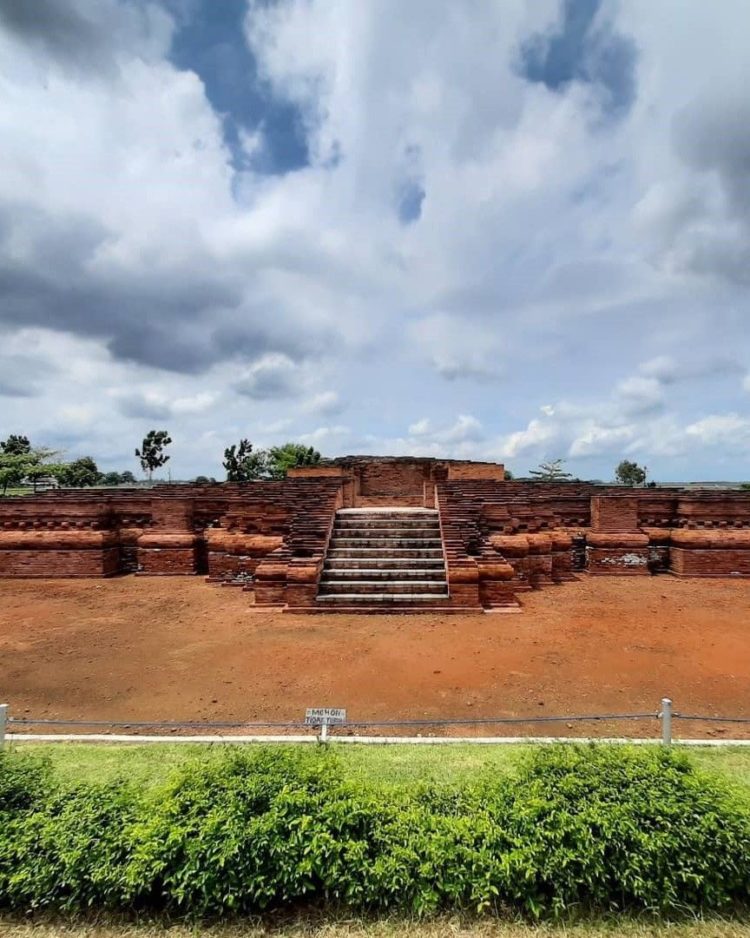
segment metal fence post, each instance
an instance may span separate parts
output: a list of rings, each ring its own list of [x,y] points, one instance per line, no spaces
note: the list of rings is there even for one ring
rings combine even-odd
[[[0,704],[0,749],[4,748],[7,722],[8,706],[7,704]]]
[[[672,703],[671,699],[666,697],[661,699],[661,710],[659,717],[662,723],[662,741],[664,746],[670,746],[672,742]]]

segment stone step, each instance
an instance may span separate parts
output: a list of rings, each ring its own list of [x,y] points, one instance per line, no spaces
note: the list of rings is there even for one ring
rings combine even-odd
[[[386,541],[385,546],[399,540],[416,540],[420,541],[429,540],[441,543],[439,532],[427,531],[403,531],[405,530],[381,532],[377,530],[367,531],[354,530],[350,531],[341,531],[333,530],[330,540],[373,540]]]
[[[385,559],[392,557],[398,560],[408,557],[426,557],[443,560],[443,547],[331,547],[326,555],[327,560],[336,560],[340,558],[347,558],[366,557],[374,561],[379,557]]]
[[[330,604],[334,606],[339,604],[357,606],[397,604],[405,604],[438,603],[449,598],[447,591],[440,594],[417,594],[395,593],[391,594],[385,593],[358,594],[354,593],[326,594],[316,596],[316,602]]]
[[[439,512],[435,509],[430,509],[415,507],[405,507],[401,508],[391,507],[369,507],[371,508],[339,509],[336,513],[336,519],[341,518],[358,517],[362,518],[375,517],[392,517],[396,518],[413,517],[437,517]]]
[[[418,523],[439,523],[439,517],[437,513],[421,513],[415,514],[401,513],[395,514],[389,513],[378,512],[354,515],[348,515],[336,514],[335,523],[403,523],[407,524]]]
[[[453,615],[482,614],[483,610],[479,610],[473,606],[446,605],[440,598],[427,596],[424,601],[388,602],[366,602],[362,603],[330,602],[316,603],[310,606],[286,608],[281,611],[285,614],[296,614],[300,613],[326,615],[413,615],[418,614],[441,615]],[[339,596],[326,598],[339,600]]]
[[[444,607],[449,597],[444,554],[438,513],[434,510],[385,508],[381,509],[343,509],[338,511],[325,559],[316,604],[318,608],[366,610],[399,609]]]
[[[337,568],[325,569],[320,580],[321,584],[332,581],[343,580],[363,581],[372,580],[435,580],[445,582],[446,576],[445,569],[441,567],[430,570],[421,568],[407,568],[393,567],[386,569],[364,569],[360,568],[348,569]]]
[[[440,536],[440,529],[438,525],[431,524],[405,525],[393,522],[387,525],[367,525],[357,524],[345,525],[335,524],[332,532],[337,532],[344,536],[349,536],[353,533],[362,532],[368,536],[386,536],[393,532],[404,532],[408,535],[420,536],[426,533],[436,536]]]
[[[401,534],[430,534],[434,537],[440,537],[440,524],[400,524],[392,521],[387,524],[361,524],[360,522],[348,524],[335,524],[333,530],[343,537],[349,537],[353,534],[364,534],[376,537],[386,537]]]
[[[389,549],[396,548],[442,548],[442,543],[439,537],[395,537],[391,538],[371,537],[339,537],[334,534],[330,542],[330,549],[347,548],[385,548]]]
[[[376,593],[389,594],[436,594],[445,595],[447,592],[445,580],[440,581],[388,580],[359,580],[355,581],[347,580],[329,580],[320,583],[320,590],[319,595],[343,594],[371,594]]]
[[[356,516],[352,517],[336,517],[335,522],[336,526],[435,526],[439,526],[439,520],[437,516],[423,517],[381,517]]]
[[[444,569],[445,565],[443,556],[429,557],[396,557],[390,556],[375,558],[364,556],[364,557],[328,559],[324,562],[324,570],[335,569],[399,569],[403,570],[416,569]]]
[[[357,527],[343,532],[335,527],[331,535],[331,540],[359,540],[363,539],[367,541],[374,539],[380,541],[416,540],[421,541],[427,540],[440,541],[440,531],[432,531],[412,530],[401,528],[373,528],[366,532]]]

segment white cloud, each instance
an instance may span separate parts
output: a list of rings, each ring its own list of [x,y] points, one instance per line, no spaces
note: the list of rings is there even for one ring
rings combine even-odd
[[[702,445],[713,446],[730,446],[747,452],[750,447],[750,419],[733,414],[710,415],[685,427],[685,435],[697,439]]]
[[[614,427],[603,427],[592,423],[579,431],[579,435],[573,440],[568,449],[568,455],[572,458],[587,456],[595,456],[606,455],[628,451],[628,446],[634,438],[636,429],[632,426]]]
[[[504,350],[500,338],[480,323],[470,327],[457,316],[438,314],[414,322],[411,327],[411,334],[418,353],[422,353],[439,374],[448,379],[467,378],[481,381],[497,379],[502,374]]]
[[[674,379],[677,372],[677,364],[671,356],[665,355],[659,355],[641,364],[638,369],[640,373],[648,378],[652,378],[664,383],[671,383]]]
[[[418,421],[417,421],[409,426],[408,431],[411,436],[421,436],[430,432],[431,424],[429,418],[424,418]]]
[[[476,418],[471,415],[459,415],[455,423],[450,427],[436,435],[436,439],[441,442],[451,443],[476,442],[483,440],[485,435],[481,422]]]
[[[310,399],[305,401],[302,405],[303,412],[311,414],[332,415],[340,414],[347,406],[336,391],[328,390],[313,395]]]
[[[341,425],[335,425],[333,426],[321,426],[308,433],[301,434],[299,438],[302,442],[320,445],[347,435],[351,432],[348,427]]]
[[[632,1],[607,11],[608,22],[638,48],[633,109],[608,120],[596,91],[580,80],[552,89],[524,80],[518,67],[521,43],[558,20],[558,2],[459,5],[335,0],[251,4],[245,30],[270,93],[299,107],[311,165],[285,174],[262,175],[257,167],[270,156],[263,123],[240,134],[251,169],[236,173],[223,136],[223,116],[212,109],[198,74],[169,60],[175,24],[158,4],[44,4],[58,19],[12,22],[7,11],[25,7],[17,0],[0,8],[0,131],[4,143],[0,187],[0,394],[3,400],[0,432],[24,432],[123,468],[139,435],[155,420],[170,422],[175,473],[217,472],[217,451],[244,435],[260,446],[301,438],[317,440],[331,454],[355,449],[527,460],[565,455],[585,473],[604,475],[612,459],[625,453],[661,459],[666,473],[699,471],[684,453],[699,452],[705,474],[726,449],[731,471],[744,473],[743,388],[749,391],[745,292],[749,235],[745,175],[748,6],[743,0],[726,0],[720,12],[700,3]],[[403,224],[398,195],[411,185],[424,190],[419,214]],[[348,429],[329,420],[346,408]]]
[[[618,383],[616,393],[621,399],[626,410],[633,413],[644,413],[663,408],[664,396],[662,384],[657,378],[634,375]]]
[[[499,440],[498,453],[504,459],[512,459],[533,452],[544,452],[560,438],[560,429],[555,423],[534,418],[530,421],[525,429],[514,432]]]
[[[294,397],[300,393],[299,379],[299,368],[288,356],[277,354],[271,354],[265,356],[246,370],[244,374],[235,384],[235,390],[239,393],[251,398],[261,399]]]

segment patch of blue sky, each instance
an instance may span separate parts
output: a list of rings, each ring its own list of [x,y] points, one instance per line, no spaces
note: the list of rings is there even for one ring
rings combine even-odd
[[[577,81],[595,86],[602,92],[602,105],[605,112],[614,117],[626,114],[636,97],[636,77],[637,47],[629,37],[617,33],[609,22],[599,18],[602,0],[563,0],[561,21],[555,29],[533,35],[521,45],[518,70],[528,81],[543,84],[552,91],[564,91],[572,82]]]
[[[248,8],[245,0],[162,0],[175,19],[176,26],[170,54],[171,61],[179,68],[193,71],[202,79],[210,105],[221,116],[225,141],[231,153],[234,168],[239,171],[251,169],[265,174],[283,174],[309,165],[309,153],[301,114],[295,105],[275,96],[259,74],[256,60],[245,39],[242,25]],[[263,144],[249,152],[243,141],[261,131]]]
[[[404,183],[400,188],[398,202],[398,217],[402,224],[409,224],[419,219],[421,215],[422,208],[422,204],[426,194],[424,189],[420,183],[412,180]]]

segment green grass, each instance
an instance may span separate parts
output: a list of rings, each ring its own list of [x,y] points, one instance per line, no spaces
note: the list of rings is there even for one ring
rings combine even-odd
[[[750,788],[750,747],[724,747],[716,749],[693,747],[690,751],[691,757],[696,765],[704,769],[718,771],[735,781]]]
[[[536,925],[497,921],[475,921],[458,918],[447,918],[424,922],[413,922],[401,920],[368,921],[355,918],[321,922],[310,916],[291,920],[252,922],[210,927],[198,925],[124,924],[19,922],[13,919],[0,919],[0,934],[5,938],[270,938],[417,938],[750,938],[750,924],[712,920],[683,923],[640,921],[622,917],[576,924]]]
[[[486,770],[510,774],[530,747],[525,745],[490,746],[466,744],[431,746],[384,745],[370,746],[349,744],[335,748],[344,769],[351,777],[381,784],[407,784],[422,781],[450,784]],[[71,780],[105,781],[118,777],[125,777],[147,786],[160,783],[174,767],[189,761],[206,760],[227,747],[222,744],[94,744],[76,743],[30,744],[9,744],[10,751],[43,754],[50,758],[61,777]],[[705,748],[693,747],[686,751],[698,767],[721,775],[750,789],[750,747]]]
[[[486,768],[503,772],[510,772],[528,746],[489,747],[458,744],[454,746],[368,746],[346,745],[335,749],[347,773],[352,777],[377,783],[405,783],[427,781],[447,784],[473,775]],[[175,767],[189,761],[208,760],[228,747],[224,744],[89,744],[81,743],[25,744],[9,744],[12,752],[42,754],[49,757],[60,776],[70,780],[104,781],[123,776],[146,785],[158,784]]]

